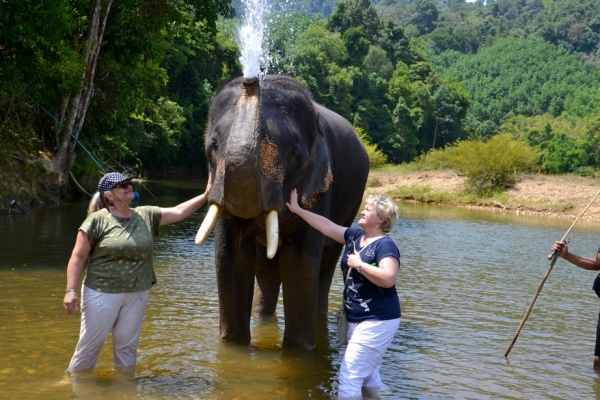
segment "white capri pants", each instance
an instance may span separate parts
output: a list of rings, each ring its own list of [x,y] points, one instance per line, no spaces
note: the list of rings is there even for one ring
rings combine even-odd
[[[344,357],[340,367],[338,398],[362,398],[362,386],[375,389],[381,387],[382,383],[379,372],[381,367],[384,354],[394,338],[400,324],[400,318],[391,320],[368,320],[358,323],[349,323],[348,330],[348,343]]]
[[[102,293],[82,285],[81,310],[82,314],[79,340],[67,371],[71,372],[77,370],[91,369],[96,367],[99,354],[111,330],[113,334],[113,354],[114,358],[113,365],[117,367],[130,367],[136,365],[136,357],[142,323],[149,295],[149,291],[121,293]]]

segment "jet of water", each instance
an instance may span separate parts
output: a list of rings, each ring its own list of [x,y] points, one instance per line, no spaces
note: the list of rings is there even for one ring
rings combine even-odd
[[[262,47],[266,23],[265,18],[269,11],[268,0],[240,0],[244,7],[244,15],[243,22],[238,31],[237,42],[241,55],[239,59],[243,67],[243,76],[247,78],[257,77],[261,79],[266,72],[261,72],[261,65],[265,60],[264,51]]]

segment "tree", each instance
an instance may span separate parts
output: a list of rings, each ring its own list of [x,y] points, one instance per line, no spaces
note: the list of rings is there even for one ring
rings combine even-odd
[[[278,74],[290,74],[293,69],[291,57],[299,37],[304,32],[313,24],[320,22],[315,18],[310,16],[303,12],[293,12],[284,14],[272,19],[266,33],[266,43],[268,43],[269,55],[270,59],[269,64],[269,73]]]
[[[434,94],[436,108],[434,117],[435,125],[432,145],[432,149],[434,149],[439,135],[443,144],[455,141],[459,138],[457,134],[461,119],[464,118],[466,107],[461,106],[460,102],[455,99],[448,86],[441,84],[436,90]]]
[[[409,65],[413,61],[411,52],[409,48],[409,42],[405,35],[402,27],[397,22],[392,19],[388,19],[384,24],[383,34],[380,42],[382,47],[386,52],[394,67],[399,60]]]
[[[360,27],[366,38],[372,42],[379,36],[382,28],[381,23],[376,10],[370,0],[349,0],[345,1],[341,1],[332,15],[327,19],[326,28],[333,32],[339,32],[342,34],[347,30],[353,27]]]
[[[370,42],[365,37],[360,27],[353,27],[348,29],[343,33],[342,37],[348,56],[347,61],[349,65],[357,66],[361,66],[369,50]]]
[[[87,23],[84,16],[77,12],[68,12],[72,9],[81,10],[81,3],[62,0],[42,2],[24,1],[5,1],[0,6],[0,53],[0,113],[2,120],[0,127],[0,142],[3,148],[25,153],[34,145],[33,139],[39,140],[50,149],[56,146],[54,125],[44,127],[48,132],[32,139],[26,132],[36,129],[36,113],[31,99],[50,108],[57,98],[78,90],[80,76],[84,68],[78,50],[71,38],[79,37]]]
[[[323,25],[316,23],[311,25],[299,35],[294,46],[290,49],[286,64],[290,72],[294,76],[310,90],[316,101],[338,112],[338,101],[345,103],[344,96],[335,96],[332,92],[331,76],[341,73],[340,66],[346,64],[347,54],[345,46],[338,33],[329,32]],[[339,79],[337,83],[342,84],[346,79]],[[343,92],[342,86],[336,87]],[[339,111],[344,114],[343,110]]]
[[[164,39],[174,35],[176,31],[200,23],[206,31],[216,33],[217,11],[231,16],[229,1],[209,0],[190,0],[186,2],[167,0],[148,2],[136,0],[124,0],[115,3],[111,0],[75,1],[51,0],[37,3],[26,0],[3,2],[4,17],[0,26],[2,36],[16,46],[0,45],[0,77],[10,72],[13,79],[0,90],[0,105],[7,97],[12,99],[9,103],[14,111],[14,104],[29,104],[33,94],[45,108],[53,110],[53,115],[61,124],[40,118],[29,126],[36,130],[44,145],[56,148],[50,155],[38,160],[48,171],[56,174],[58,187],[64,186],[75,159],[75,146],[82,131],[107,133],[107,126],[118,126],[117,119],[126,127],[132,124],[131,113],[139,110],[153,102],[159,112],[171,112],[179,107],[160,107],[160,89],[166,81],[166,74],[158,65],[169,46]],[[6,127],[12,126],[8,118],[18,118],[27,121],[34,120],[30,110],[22,107],[17,113],[9,112]],[[108,111],[100,127],[84,123],[90,115],[101,111]],[[16,59],[10,52],[22,54],[18,62],[5,63],[5,57]],[[28,74],[34,64],[42,67],[41,73]],[[50,68],[52,58],[57,62]],[[33,10],[32,17],[24,17]],[[119,140],[125,149],[127,144]],[[103,119],[96,114],[95,120]],[[102,77],[99,85],[97,76]]]
[[[438,20],[439,14],[436,4],[434,0],[414,0],[411,6],[412,15],[411,16],[410,22],[416,26],[422,36],[423,35],[432,32],[435,28]]]
[[[74,148],[78,137],[81,131],[94,89],[94,83],[96,68],[106,26],[106,22],[112,5],[113,0],[92,0],[90,20],[85,38],[83,49],[81,53],[84,66],[84,70],[80,77],[79,89],[72,94],[64,96],[60,101],[59,114],[64,121],[61,138],[55,155],[50,159],[42,159],[42,163],[47,171],[58,174],[58,185],[63,186],[67,180],[75,159]]]
[[[377,46],[369,46],[368,52],[363,62],[365,71],[368,73],[375,73],[379,76],[387,81],[390,79],[394,68],[392,63],[387,57],[386,52],[381,48]]]

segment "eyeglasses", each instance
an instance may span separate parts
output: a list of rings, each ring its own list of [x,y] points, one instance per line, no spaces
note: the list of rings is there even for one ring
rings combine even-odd
[[[118,184],[113,187],[113,189],[117,188],[126,189],[133,186],[132,185],[131,182],[130,182],[126,181],[128,182],[123,182]]]
[[[388,200],[385,198],[380,198],[376,200],[379,202],[386,203]]]

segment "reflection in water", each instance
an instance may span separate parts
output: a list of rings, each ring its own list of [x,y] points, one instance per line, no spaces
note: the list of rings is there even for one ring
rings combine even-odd
[[[92,371],[79,372],[74,376],[66,376],[61,384],[66,384],[71,386],[73,395],[77,399],[93,400],[108,399],[135,399],[138,393],[137,386],[137,382],[132,373],[122,373],[118,371],[103,368]]]
[[[102,399],[125,398],[160,399],[187,398],[210,399],[333,399],[337,390],[337,372],[344,349],[336,347],[334,314],[341,300],[341,277],[338,270],[331,292],[329,316],[319,321],[317,346],[313,352],[281,350],[284,325],[281,300],[274,316],[252,318],[252,343],[247,347],[219,341],[219,318],[212,238],[199,248],[192,242],[203,217],[203,210],[185,221],[161,228],[155,251],[155,267],[159,281],[151,293],[140,342],[137,371],[133,377],[113,372],[110,342],[102,350],[97,369],[77,378],[64,380],[64,373],[77,341],[80,318],[69,318],[61,307],[65,284],[65,270],[77,229],[85,216],[85,203],[41,207],[28,216],[0,215],[0,398],[38,399]],[[591,367],[599,300],[591,289],[594,273],[583,271],[559,259],[507,360],[502,357],[547,267],[546,256],[553,241],[562,236],[572,222],[446,207],[400,204],[401,219],[391,234],[402,252],[401,268],[397,285],[402,303],[402,324],[384,360],[381,372],[385,387],[379,396],[383,399],[412,398],[426,399],[469,398],[575,399],[599,398],[600,377]],[[205,182],[154,182],[147,183],[158,197],[154,199],[141,190],[141,204],[172,205],[203,191]],[[576,254],[593,255],[599,243],[598,226],[578,223],[569,248]]]

